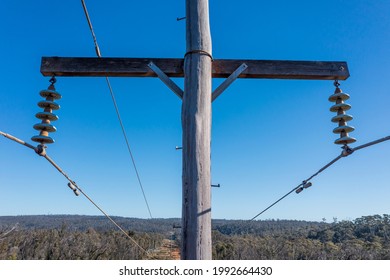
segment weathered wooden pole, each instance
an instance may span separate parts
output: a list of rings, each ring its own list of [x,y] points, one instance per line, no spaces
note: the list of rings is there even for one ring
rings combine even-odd
[[[345,80],[350,76],[346,62],[268,60],[246,60],[219,59],[212,61],[212,52],[209,19],[209,11],[208,0],[186,0],[186,51],[183,68],[183,59],[151,58],[86,58],[42,57],[41,72],[44,76],[79,76],[102,77],[158,77],[182,99],[183,155],[183,171],[182,180],[183,186],[182,221],[182,259],[212,259],[211,228],[211,174],[210,154],[211,132],[211,101],[220,95],[225,88],[236,78],[296,79],[319,80]],[[211,86],[212,77],[217,78],[227,78],[228,83],[223,87],[219,86],[212,95]],[[184,92],[172,81],[167,77],[184,77],[185,79]]]
[[[184,74],[185,78],[182,111],[183,143],[183,172],[182,176],[183,192],[182,219],[182,239],[181,258],[189,260],[194,259],[208,260],[212,258],[211,231],[211,167],[210,160],[211,126],[212,58],[211,54],[212,50],[209,21],[209,11],[208,0],[186,0],[186,52],[184,64]]]

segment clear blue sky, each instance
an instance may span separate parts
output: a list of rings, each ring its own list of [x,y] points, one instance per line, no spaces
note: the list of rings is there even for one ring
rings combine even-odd
[[[212,182],[223,187],[212,189],[212,218],[249,219],[290,190],[340,153],[340,147],[332,143],[338,137],[331,132],[336,125],[329,120],[336,114],[329,111],[331,104],[327,98],[334,92],[333,81],[256,80],[242,79],[237,81],[213,103],[212,132]],[[215,1],[209,1],[214,58],[347,61],[351,75],[350,79],[341,82],[341,89],[351,95],[349,102],[354,119],[349,124],[357,129],[350,135],[358,139],[355,146],[390,135],[390,1]],[[129,217],[148,218],[148,214],[104,78],[60,78],[55,87],[64,96],[60,102],[59,119],[55,124],[58,131],[50,135],[57,141],[48,148],[49,154],[108,214]],[[3,60],[0,69],[0,130],[29,141],[37,132],[31,127],[38,122],[34,114],[42,110],[36,105],[41,99],[38,92],[49,85],[49,79],[39,74],[41,56],[95,57],[94,46],[80,1],[24,1],[2,0],[0,4],[0,52]],[[111,81],[153,216],[166,218],[181,216],[181,152],[174,149],[181,144],[181,102],[160,80],[151,78],[112,78]],[[358,152],[340,161],[313,180],[313,187],[298,195],[294,193],[259,218],[264,219],[333,220],[352,219],[365,215],[390,213],[390,174],[389,170],[390,142],[386,142]],[[86,1],[103,57],[183,57],[185,50],[185,22],[175,20],[185,15],[184,1]],[[0,142],[0,215],[55,214],[101,215],[84,197],[75,197],[66,185],[67,181],[43,159],[37,156],[30,150],[1,137]],[[222,80],[215,79],[213,83],[215,88]],[[175,79],[178,84],[183,85],[182,79]]]

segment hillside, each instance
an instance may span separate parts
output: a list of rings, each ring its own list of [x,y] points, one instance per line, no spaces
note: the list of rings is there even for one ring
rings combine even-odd
[[[65,226],[68,231],[85,231],[91,228],[100,232],[104,231],[117,230],[109,220],[103,216],[66,215],[25,215],[21,216],[0,216],[0,230],[17,225],[18,229],[28,230],[45,229],[57,229]],[[228,220],[218,219],[212,221],[213,229],[227,235],[242,234],[254,234],[259,235],[266,234],[270,232],[274,233],[279,232],[294,231],[301,228],[310,227],[318,227],[326,224],[322,223],[290,220],[241,221],[239,220]],[[158,219],[146,219],[115,217],[114,215],[113,219],[125,229],[135,232],[158,233],[169,237],[173,231],[180,232],[178,228],[174,230],[173,226],[180,226],[181,222],[180,218]]]
[[[0,217],[0,259],[149,259],[153,258],[164,259],[179,259],[180,229],[172,227],[180,224],[180,219],[142,219],[113,217],[129,234],[133,240],[129,239],[110,224],[105,217],[97,216],[59,215],[43,215],[41,216],[10,216]],[[213,220],[213,259],[390,259],[390,214],[361,217],[353,221],[344,221],[329,223],[283,220],[249,221],[225,220]]]

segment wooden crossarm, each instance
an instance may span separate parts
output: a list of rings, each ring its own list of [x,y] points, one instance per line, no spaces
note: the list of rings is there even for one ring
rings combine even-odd
[[[168,77],[184,77],[183,64],[184,66],[184,59],[168,58],[93,58],[71,57],[42,57],[41,72],[44,76],[53,76],[51,75],[73,77],[77,76],[92,77],[158,77],[147,65],[151,62],[155,63]],[[249,67],[240,74],[238,78],[291,79],[324,80],[346,80],[349,76],[347,62],[311,61],[266,60],[251,60],[215,59],[212,64],[213,70],[212,78],[226,78],[242,64],[244,63]]]

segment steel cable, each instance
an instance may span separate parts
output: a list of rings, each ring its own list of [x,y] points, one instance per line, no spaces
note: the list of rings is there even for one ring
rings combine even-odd
[[[140,176],[138,170],[133,154],[131,150],[127,135],[120,115],[118,106],[115,97],[111,84],[108,77],[105,77],[116,112],[121,128],[127,147],[137,178],[140,187],[144,198],[145,203],[147,207],[150,217],[153,218],[149,205]],[[84,0],[81,0],[85,15],[92,35],[95,47],[96,54],[100,59],[101,57],[101,53],[98,44],[89,15],[86,5]]]
[[[149,254],[149,252],[140,246],[125,230],[108,215],[105,211],[86,194],[57,164],[46,154],[46,151],[38,149],[39,148],[32,146],[34,145],[29,144],[24,141],[4,132],[0,131],[0,135],[1,135],[9,139],[25,146],[33,150],[38,154],[43,157],[65,177],[71,184],[75,186],[80,193],[81,193],[107,218],[127,237],[143,252],[149,257],[153,258],[154,257]],[[43,152],[39,154],[38,151]]]
[[[295,191],[306,183],[313,179],[315,177],[328,168],[340,159],[349,155],[358,150],[377,144],[385,141],[390,140],[390,136],[388,136],[377,140],[358,146],[354,148],[350,148],[347,146],[343,149],[342,153],[334,159],[324,166],[311,176],[296,187],[294,188],[286,194],[266,208],[251,219],[249,220],[251,221],[255,219],[259,216],[278,203],[293,192]]]

